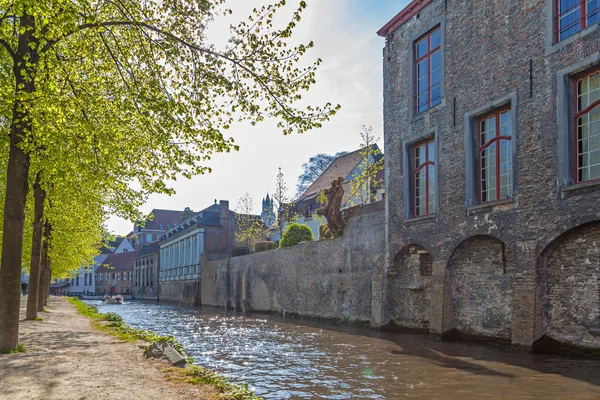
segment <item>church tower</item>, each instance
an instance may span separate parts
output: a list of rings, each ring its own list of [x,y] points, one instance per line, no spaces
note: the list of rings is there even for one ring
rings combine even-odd
[[[270,197],[268,192],[266,198],[263,199],[262,203],[262,207],[261,218],[264,224],[268,227],[272,226],[276,222],[276,218],[273,210],[274,208],[274,202]]]

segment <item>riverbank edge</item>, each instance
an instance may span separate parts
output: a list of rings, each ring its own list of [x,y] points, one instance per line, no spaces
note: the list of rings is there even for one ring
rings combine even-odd
[[[92,327],[104,333],[118,338],[127,342],[144,341],[147,345],[144,350],[144,354],[152,344],[163,341],[170,344],[187,360],[189,365],[184,368],[167,368],[162,371],[168,381],[175,381],[200,386],[206,385],[214,387],[219,392],[219,398],[227,400],[264,400],[254,394],[247,384],[238,384],[230,382],[227,378],[213,371],[193,364],[193,358],[188,356],[183,345],[173,336],[162,336],[152,331],[133,328],[126,324],[118,314],[112,313],[100,313],[95,306],[91,306],[75,297],[69,297],[68,300],[74,307],[80,315],[90,318]]]

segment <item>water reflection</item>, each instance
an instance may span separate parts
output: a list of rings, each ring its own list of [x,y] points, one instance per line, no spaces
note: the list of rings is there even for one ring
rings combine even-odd
[[[175,336],[193,356],[198,364],[222,372],[234,381],[248,383],[257,394],[267,399],[315,398],[328,399],[491,399],[600,399],[600,361],[576,360],[549,356],[524,354],[503,348],[433,341],[422,335],[376,333],[364,328],[345,327],[258,315],[251,316],[225,312],[211,308],[196,309],[180,305],[133,301],[123,305],[104,305],[91,301],[102,312],[115,312],[121,315],[129,325]]]

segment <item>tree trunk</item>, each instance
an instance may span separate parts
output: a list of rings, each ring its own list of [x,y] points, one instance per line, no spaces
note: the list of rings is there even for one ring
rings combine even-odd
[[[42,267],[42,277],[41,284],[39,289],[38,304],[38,311],[44,311],[44,307],[47,303],[47,298],[49,294],[49,289],[51,278],[49,259],[48,255],[50,234],[51,230],[50,225],[46,219],[44,226],[44,238],[42,248],[42,259],[41,263]]]
[[[44,205],[46,193],[42,188],[40,184],[40,172],[37,172],[34,187],[34,216],[32,242],[30,272],[29,285],[29,289],[27,302],[26,319],[29,320],[35,319],[38,315],[38,299],[40,292],[40,285],[45,284],[41,272],[41,257],[44,226]]]
[[[25,13],[19,18],[23,33],[19,35],[17,50],[13,57],[13,72],[16,82],[10,136],[9,157],[6,175],[6,189],[3,228],[3,234],[0,276],[0,349],[16,349],[18,342],[19,314],[20,310],[20,278],[22,266],[23,239],[25,220],[25,207],[28,188],[29,156],[20,148],[26,138],[31,134],[31,99],[27,95],[35,92],[34,74],[38,60],[37,49],[38,45],[33,33],[35,29],[34,17]]]
[[[45,291],[43,301],[43,306],[47,306],[50,293],[50,285],[52,277],[52,272],[50,259],[48,259],[47,281],[47,285],[45,287]]]

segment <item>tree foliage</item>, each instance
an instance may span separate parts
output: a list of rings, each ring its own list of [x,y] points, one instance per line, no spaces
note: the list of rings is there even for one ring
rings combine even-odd
[[[383,186],[383,179],[378,176],[384,168],[384,162],[383,155],[376,144],[379,139],[374,136],[372,127],[363,125],[361,135],[362,142],[360,151],[361,161],[357,167],[350,183],[350,195],[349,206],[361,204],[368,204],[376,200],[377,190]]]
[[[343,152],[339,152],[334,155],[331,155],[320,153],[310,158],[309,161],[302,165],[303,173],[298,177],[298,181],[296,187],[296,196],[298,197],[302,195],[308,188],[331,164],[335,159],[348,153],[344,150]]]
[[[254,205],[252,197],[246,191],[239,200],[236,210],[236,221],[237,225],[234,235],[237,245],[252,249],[254,244],[268,237],[268,233],[267,228],[260,217],[254,214]]]
[[[280,238],[283,236],[283,225],[284,221],[288,222],[292,222],[297,219],[297,215],[295,211],[295,205],[287,193],[288,189],[285,180],[282,168],[283,167],[279,166],[276,181],[276,186],[275,191],[272,196],[277,210],[277,224],[279,228]]]
[[[310,228],[306,225],[296,223],[292,223],[287,226],[280,242],[280,247],[286,247],[293,246],[305,241],[313,241],[314,237],[312,232]]]
[[[141,220],[139,208],[151,193],[173,193],[168,181],[211,171],[205,164],[214,154],[239,149],[226,133],[233,123],[244,121],[254,124],[273,117],[284,134],[299,133],[318,127],[336,113],[338,107],[329,103],[299,107],[303,93],[315,83],[315,73],[322,60],[317,60],[303,68],[298,66],[314,43],[290,45],[290,39],[307,4],[302,0],[287,22],[278,27],[276,15],[287,3],[283,0],[254,10],[248,19],[231,28],[231,43],[221,52],[205,40],[205,28],[215,17],[232,12],[223,7],[223,1],[137,0],[0,0],[0,111],[1,147],[5,155],[4,222],[0,276],[0,348],[15,348],[18,335],[19,273],[29,239],[23,240],[25,228],[33,219],[25,214],[31,177],[40,172],[41,186],[47,193],[46,220],[51,228],[49,252],[55,276],[62,275],[91,260],[98,250],[103,222],[108,212],[134,220]]]

